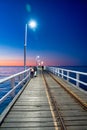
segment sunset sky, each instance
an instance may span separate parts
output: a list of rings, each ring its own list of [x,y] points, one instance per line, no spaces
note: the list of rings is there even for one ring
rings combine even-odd
[[[87,65],[87,0],[0,0],[0,66],[20,66],[24,65],[23,58],[24,60],[24,41],[25,25],[29,20],[34,19],[35,19],[37,23],[37,27],[34,31],[28,27],[27,46],[27,65],[32,65],[36,64],[35,58],[39,55],[40,57],[40,61],[44,61],[44,65],[60,65],[64,66],[71,65]]]

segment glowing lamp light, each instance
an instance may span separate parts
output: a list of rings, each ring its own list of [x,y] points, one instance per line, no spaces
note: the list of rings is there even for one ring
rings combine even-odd
[[[37,21],[31,20],[28,25],[29,25],[30,28],[36,28],[37,24],[36,22]]]
[[[41,61],[41,65],[43,65],[43,63],[45,62]]]
[[[40,58],[39,54],[37,57],[36,55],[36,60]]]
[[[39,62],[39,67],[41,65]]]

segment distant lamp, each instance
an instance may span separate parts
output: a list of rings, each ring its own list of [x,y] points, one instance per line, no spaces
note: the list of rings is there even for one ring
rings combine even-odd
[[[39,67],[41,65],[39,62]]]
[[[43,65],[43,63],[45,62],[41,61],[41,65]]]
[[[40,56],[38,56],[40,55],[36,56],[36,65],[37,67],[38,63]]]
[[[36,60],[40,58],[39,54],[37,57],[36,55]]]

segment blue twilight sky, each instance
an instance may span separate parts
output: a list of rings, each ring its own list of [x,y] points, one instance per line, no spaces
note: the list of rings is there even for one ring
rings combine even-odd
[[[27,51],[27,65],[30,65],[35,63],[35,59],[38,54],[40,56],[40,60],[44,60],[44,64],[51,65],[87,65],[87,0],[0,0],[0,65],[23,65],[24,37],[25,24],[28,23],[29,20],[34,19],[37,21],[37,28],[34,30],[30,30],[32,29],[28,28],[28,32]]]

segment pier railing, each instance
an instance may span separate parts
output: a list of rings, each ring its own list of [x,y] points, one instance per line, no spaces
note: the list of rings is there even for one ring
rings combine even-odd
[[[54,74],[66,80],[67,80],[67,81],[72,83],[78,87],[82,88],[86,90],[87,90],[87,73],[76,71],[66,69],[54,67],[47,67],[47,71],[48,70]]]
[[[5,87],[5,92],[6,90],[5,94],[2,95],[0,99],[0,108],[4,108],[2,107],[6,105],[4,104],[7,104],[8,100],[8,98],[13,99],[14,99],[17,94],[22,88],[26,82],[30,79],[30,69],[28,69],[26,70],[21,72],[8,77],[0,80],[0,86],[3,86],[1,87],[3,90],[4,85]],[[7,87],[9,88],[9,91],[6,91]],[[4,100],[5,102],[3,105]],[[7,99],[7,103],[6,101]]]

